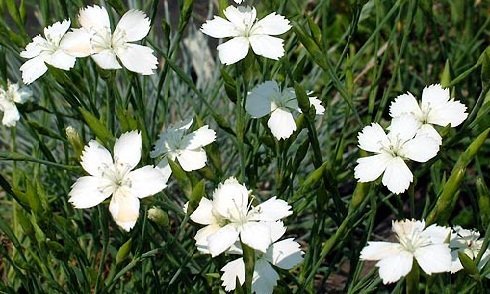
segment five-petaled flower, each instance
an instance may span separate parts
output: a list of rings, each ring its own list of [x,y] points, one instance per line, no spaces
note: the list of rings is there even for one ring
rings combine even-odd
[[[268,121],[268,126],[276,139],[286,139],[290,137],[297,128],[292,112],[295,111],[299,112],[299,108],[294,90],[291,88],[286,88],[281,91],[276,81],[267,81],[252,89],[247,98],[245,108],[250,115],[255,118],[262,118],[270,113],[270,117]],[[323,115],[325,108],[321,105],[321,101],[315,97],[309,97],[310,103],[315,109],[317,115]]]
[[[3,114],[2,124],[6,126],[11,127],[15,126],[17,121],[20,119],[20,114],[15,103],[22,104],[29,100],[32,96],[32,92],[29,88],[25,87],[20,87],[18,84],[7,81],[7,89],[0,88],[0,110]]]
[[[208,125],[203,126],[192,132],[188,132],[193,123],[192,119],[186,121],[182,121],[169,127],[159,135],[159,138],[154,145],[153,149],[149,155],[153,158],[163,157],[158,165],[166,174],[170,174],[171,172],[168,162],[168,158],[173,160],[177,159],[180,164],[185,171],[191,171],[200,169],[204,167],[207,161],[207,156],[204,147],[210,144],[216,140],[216,132],[208,127]]]
[[[213,194],[213,200],[202,198],[197,208],[191,215],[191,219],[195,222],[206,226],[198,231],[195,237],[197,247],[203,252],[209,252],[213,257],[218,255],[230,248],[233,244],[239,240],[251,247],[264,253],[272,242],[270,226],[266,223],[277,221],[291,214],[290,206],[283,200],[277,199],[273,197],[254,208],[249,201],[249,192],[245,186],[241,184],[234,178],[229,178],[216,189]]]
[[[201,30],[204,33],[215,38],[232,38],[232,39],[218,46],[219,55],[220,61],[224,64],[233,64],[246,57],[250,46],[254,53],[272,59],[277,60],[284,55],[284,49],[283,40],[273,36],[282,34],[288,31],[291,27],[288,20],[274,12],[257,21],[255,8],[239,6],[240,7],[229,6],[223,12],[226,19],[216,16],[202,25]]]
[[[483,245],[483,241],[480,237],[480,233],[475,230],[470,230],[464,229],[459,226],[455,226],[453,230],[451,237],[450,244],[452,258],[451,273],[457,272],[464,268],[459,258],[458,253],[464,253],[470,258],[474,260],[476,259]],[[481,259],[477,266],[480,271],[486,264],[490,259],[490,251],[488,248],[482,255]],[[486,277],[490,277],[490,273],[489,275]]]
[[[116,223],[126,231],[132,230],[139,215],[140,199],[157,193],[166,187],[167,179],[159,169],[149,165],[133,170],[138,164],[141,158],[142,141],[140,132],[132,131],[123,134],[116,141],[114,148],[114,160],[108,150],[95,140],[91,140],[84,149],[81,159],[81,166],[91,175],[81,177],[75,182],[69,194],[69,201],[77,208],[89,208],[99,204],[112,195],[109,209]]]
[[[361,250],[360,260],[378,261],[375,266],[379,268],[379,274],[384,284],[392,283],[407,275],[411,271],[414,257],[423,271],[428,274],[446,272],[450,271],[451,267],[451,252],[447,240],[450,234],[450,229],[445,227],[434,225],[425,228],[425,221],[405,220],[401,221],[393,221],[392,228],[396,235],[398,243],[371,241]]]
[[[279,277],[273,266],[283,269],[288,270],[293,268],[303,260],[303,253],[300,248],[300,245],[291,238],[279,241],[278,240],[285,234],[286,228],[281,221],[269,223],[271,232],[272,243],[267,249],[265,253],[259,251],[255,251],[255,263],[252,281],[252,293],[269,294],[273,293],[273,289],[277,284]],[[242,285],[245,280],[245,266],[243,258],[241,257],[227,263],[221,270],[223,273],[221,277],[222,283],[226,291],[231,291],[235,289],[237,279]],[[238,246],[234,253],[242,254],[241,248]]]
[[[450,98],[450,94],[449,89],[443,89],[440,84],[434,84],[424,88],[420,105],[412,94],[408,92],[397,97],[390,105],[390,115],[394,118],[409,114],[414,116],[421,125],[418,134],[427,134],[436,139],[439,144],[442,144],[442,138],[433,126],[434,125],[455,127],[461,124],[467,117],[466,106],[460,102]]]
[[[30,84],[44,74],[48,70],[46,63],[60,69],[68,70],[74,66],[76,60],[75,56],[71,55],[66,49],[67,44],[64,36],[70,26],[70,20],[65,20],[61,22],[57,22],[52,25],[45,28],[44,31],[44,38],[39,35],[33,38],[33,41],[27,45],[24,51],[20,52],[20,56],[29,60],[24,63],[20,68],[22,75],[23,82],[26,84]]]
[[[358,135],[359,147],[364,150],[375,153],[376,155],[360,158],[357,161],[357,165],[355,168],[355,178],[362,182],[368,182],[376,180],[383,173],[382,183],[393,193],[399,194],[407,190],[410,184],[413,180],[413,174],[404,161],[408,159],[419,162],[425,162],[437,155],[439,148],[438,142],[429,135],[417,133],[420,125],[413,116],[405,115],[393,119],[389,128],[390,132],[387,135],[380,125],[376,123],[365,127]]]
[[[131,43],[142,39],[147,35],[150,30],[150,22],[143,11],[135,10],[130,10],[123,15],[119,21],[113,33],[111,30],[110,21],[106,8],[95,5],[81,9],[78,18],[81,28],[75,29],[67,34],[65,38],[65,45],[70,53],[78,57],[85,57],[90,55],[95,62],[103,69],[120,69],[121,66],[117,59],[129,70],[144,75],[151,75],[156,68],[158,63],[157,59],[153,54],[153,49],[146,46]]]

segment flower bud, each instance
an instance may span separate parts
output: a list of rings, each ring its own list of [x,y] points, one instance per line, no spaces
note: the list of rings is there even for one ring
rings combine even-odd
[[[77,159],[82,155],[82,151],[84,147],[84,146],[83,142],[79,134],[76,130],[76,129],[71,126],[69,126],[65,128],[65,133],[68,140],[74,151],[75,155]]]
[[[148,219],[153,222],[160,226],[162,226],[167,229],[169,225],[169,221],[168,214],[161,209],[157,207],[154,206],[148,210]]]

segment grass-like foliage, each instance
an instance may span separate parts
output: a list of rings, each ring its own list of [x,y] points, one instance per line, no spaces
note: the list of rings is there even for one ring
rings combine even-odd
[[[173,0],[165,1],[0,0],[0,109],[3,114],[0,129],[0,293],[178,293],[362,293],[485,293],[490,287],[490,193],[490,143],[490,2],[477,0],[269,0]]]

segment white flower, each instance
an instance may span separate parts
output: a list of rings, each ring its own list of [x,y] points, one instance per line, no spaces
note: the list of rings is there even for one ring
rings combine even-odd
[[[375,123],[365,127],[358,135],[359,147],[364,150],[375,153],[376,155],[357,159],[358,164],[355,168],[355,178],[362,182],[368,182],[376,180],[383,173],[382,183],[392,192],[398,194],[407,190],[413,179],[413,175],[404,161],[408,159],[419,162],[425,162],[434,157],[439,150],[439,145],[436,140],[425,134],[417,134],[420,124],[413,116],[407,115],[393,119],[390,127],[390,131],[387,136],[379,124]]]
[[[158,63],[157,59],[153,54],[153,49],[148,47],[132,43],[141,40],[147,35],[150,30],[150,22],[143,11],[135,10],[130,10],[122,16],[113,33],[112,33],[108,14],[105,8],[95,5],[81,9],[78,17],[81,28],[75,29],[71,32],[67,33],[65,42],[70,53],[78,57],[85,57],[91,55],[92,59],[103,69],[120,69],[121,66],[117,59],[129,70],[144,75],[151,75],[156,68]]]
[[[32,97],[32,91],[26,87],[21,87],[17,84],[13,84],[7,81],[7,90],[0,88],[0,110],[4,113],[3,115],[2,124],[8,127],[12,127],[16,125],[16,122],[20,119],[20,115],[16,106],[16,103],[20,104],[24,103]]]
[[[277,281],[280,277],[271,265],[287,270],[291,269],[303,261],[303,253],[300,248],[300,245],[291,238],[276,242],[284,233],[286,229],[282,222],[275,222],[270,224],[273,242],[267,249],[266,254],[259,251],[255,251],[255,264],[252,282],[252,292],[264,294],[273,292],[273,288],[277,285]],[[242,285],[245,280],[245,266],[243,258],[238,258],[226,264],[221,270],[223,273],[221,277],[222,284],[227,292],[236,289],[236,282],[237,278]]]
[[[474,230],[470,230],[464,229],[460,226],[456,226],[453,230],[450,243],[452,259],[451,272],[452,273],[458,272],[459,270],[463,269],[463,265],[461,263],[459,259],[458,253],[461,252],[465,254],[470,258],[474,260],[478,255],[481,249],[484,240],[479,239],[480,235],[478,231]],[[478,265],[478,269],[481,270],[486,264],[490,259],[490,251],[488,248],[483,255]]]
[[[113,194],[110,204],[109,209],[116,223],[128,232],[135,224],[139,215],[139,199],[156,194],[166,187],[166,178],[159,169],[149,165],[133,170],[138,164],[141,158],[142,139],[140,132],[132,131],[123,134],[116,142],[114,148],[114,160],[108,150],[95,140],[91,140],[84,149],[81,159],[81,165],[90,175],[79,178],[71,188],[69,201],[77,208],[87,208],[92,207],[102,202]]]
[[[378,261],[375,266],[379,268],[379,274],[382,279],[384,284],[392,283],[407,275],[411,271],[414,257],[424,272],[428,274],[450,271],[451,265],[451,254],[449,246],[446,240],[449,236],[450,232],[449,228],[432,225],[425,228],[425,221],[407,220],[401,221],[393,221],[392,228],[396,235],[399,243],[383,242],[368,242],[368,245],[361,250],[360,260]]]
[[[63,70],[68,70],[74,66],[76,58],[70,54],[65,50],[64,37],[66,32],[70,26],[70,20],[65,20],[62,22],[57,22],[50,26],[44,29],[44,38],[39,35],[33,38],[33,41],[26,46],[25,50],[20,53],[20,56],[29,60],[24,63],[20,68],[22,75],[23,82],[26,84],[30,84],[44,74],[48,70],[46,63]]]
[[[158,165],[164,169],[169,169],[167,159],[167,157],[173,160],[177,159],[180,164],[185,171],[191,171],[200,169],[204,167],[207,161],[207,156],[203,147],[208,145],[216,140],[216,132],[206,125],[192,132],[187,133],[193,122],[191,118],[190,120],[181,122],[168,128],[160,134],[150,154],[151,158],[163,157],[163,159]]]
[[[284,55],[284,51],[283,40],[273,36],[282,34],[288,31],[291,27],[288,20],[274,12],[257,21],[255,8],[248,7],[239,7],[229,6],[223,12],[226,19],[216,16],[202,25],[201,30],[204,33],[215,38],[232,38],[232,39],[218,46],[219,55],[220,61],[224,64],[233,64],[244,58],[247,55],[250,45],[255,54],[276,60]]]
[[[194,239],[199,250],[206,253],[209,252],[213,257],[218,255],[230,248],[239,238],[242,242],[255,249],[264,252],[272,242],[270,227],[266,222],[273,222],[281,219],[291,214],[290,207],[284,200],[280,200],[273,197],[254,208],[248,201],[249,196],[249,192],[245,186],[240,184],[235,178],[229,178],[214,191],[212,201],[205,198],[202,198],[197,208],[191,215],[191,219],[195,222],[206,226],[198,231]]]
[[[276,139],[286,139],[290,137],[297,128],[296,123],[292,114],[293,111],[299,111],[295,93],[292,88],[286,88],[281,91],[276,81],[266,81],[252,89],[247,98],[245,108],[250,115],[255,118],[260,118],[269,114],[271,114],[268,122],[268,126]],[[321,115],[325,110],[320,101],[315,97],[309,97],[311,105],[315,108],[317,115]]]
[[[420,105],[412,94],[408,93],[399,96],[390,104],[390,115],[395,118],[407,114],[413,115],[422,125],[418,133],[425,133],[435,138],[442,145],[442,138],[432,125],[447,126],[455,127],[461,124],[467,117],[466,106],[460,102],[450,98],[450,94],[449,89],[443,89],[440,84],[434,84],[424,88]]]

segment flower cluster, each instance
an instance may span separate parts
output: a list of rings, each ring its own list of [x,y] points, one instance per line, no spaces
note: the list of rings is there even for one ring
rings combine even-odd
[[[442,138],[432,125],[448,126],[455,127],[463,122],[467,118],[466,107],[458,101],[450,100],[449,89],[443,89],[439,84],[426,87],[423,92],[421,105],[419,105],[411,93],[398,96],[390,107],[390,114],[393,118],[387,135],[379,124],[375,123],[366,127],[358,134],[359,148],[376,154],[371,156],[358,159],[355,169],[355,178],[362,182],[374,181],[383,174],[382,182],[392,193],[399,194],[407,190],[414,176],[404,161],[411,160],[419,162],[425,162],[436,156],[442,143]]]
[[[214,191],[212,200],[203,197],[198,206],[190,217],[195,223],[206,225],[195,234],[196,246],[200,252],[210,254],[214,257],[224,252],[232,254],[242,254],[241,243],[245,244],[256,251],[256,259],[253,280],[253,289],[258,293],[271,293],[278,279],[278,275],[273,269],[270,264],[289,270],[302,260],[302,253],[299,248],[299,244],[290,239],[277,242],[286,230],[281,220],[292,213],[291,208],[285,201],[274,197],[254,207],[249,200],[250,191],[234,178],[229,178]],[[233,290],[236,286],[236,277],[242,284],[245,279],[245,267],[242,257],[232,261],[222,268],[223,273],[222,280],[226,290]]]
[[[483,240],[478,240],[480,233],[473,231],[465,230],[460,227],[455,227],[452,231],[450,228],[433,225],[426,227],[424,221],[419,221],[411,220],[393,221],[392,228],[398,242],[397,243],[377,241],[370,241],[367,246],[362,249],[360,256],[360,260],[377,261],[376,265],[379,269],[379,274],[384,284],[392,283],[397,281],[408,274],[412,270],[414,257],[419,267],[427,274],[447,272],[457,272],[463,268],[458,257],[458,252],[463,252],[472,259],[476,258],[481,248]],[[485,265],[490,258],[490,252],[488,249],[483,255],[478,267],[480,270]]]
[[[113,33],[111,29],[109,16],[105,8],[95,5],[81,9],[78,18],[81,27],[68,32],[71,23],[70,19],[58,22],[44,29],[44,37],[37,35],[20,54],[22,58],[30,59],[21,66],[22,77],[25,84],[32,83],[46,72],[48,68],[46,64],[64,70],[70,70],[75,64],[76,58],[90,56],[102,69],[121,69],[120,61],[124,67],[131,71],[145,75],[153,74],[153,70],[157,68],[158,61],[149,47],[131,43],[143,39],[148,33],[150,29],[150,21],[142,11],[136,10],[130,10],[122,16]]]
[[[22,104],[31,99],[32,95],[32,91],[26,87],[22,87],[18,84],[12,83],[8,80],[6,89],[0,88],[0,110],[3,114],[2,124],[8,127],[12,127],[16,125],[16,122],[20,119],[20,115],[18,110],[16,104]]]

